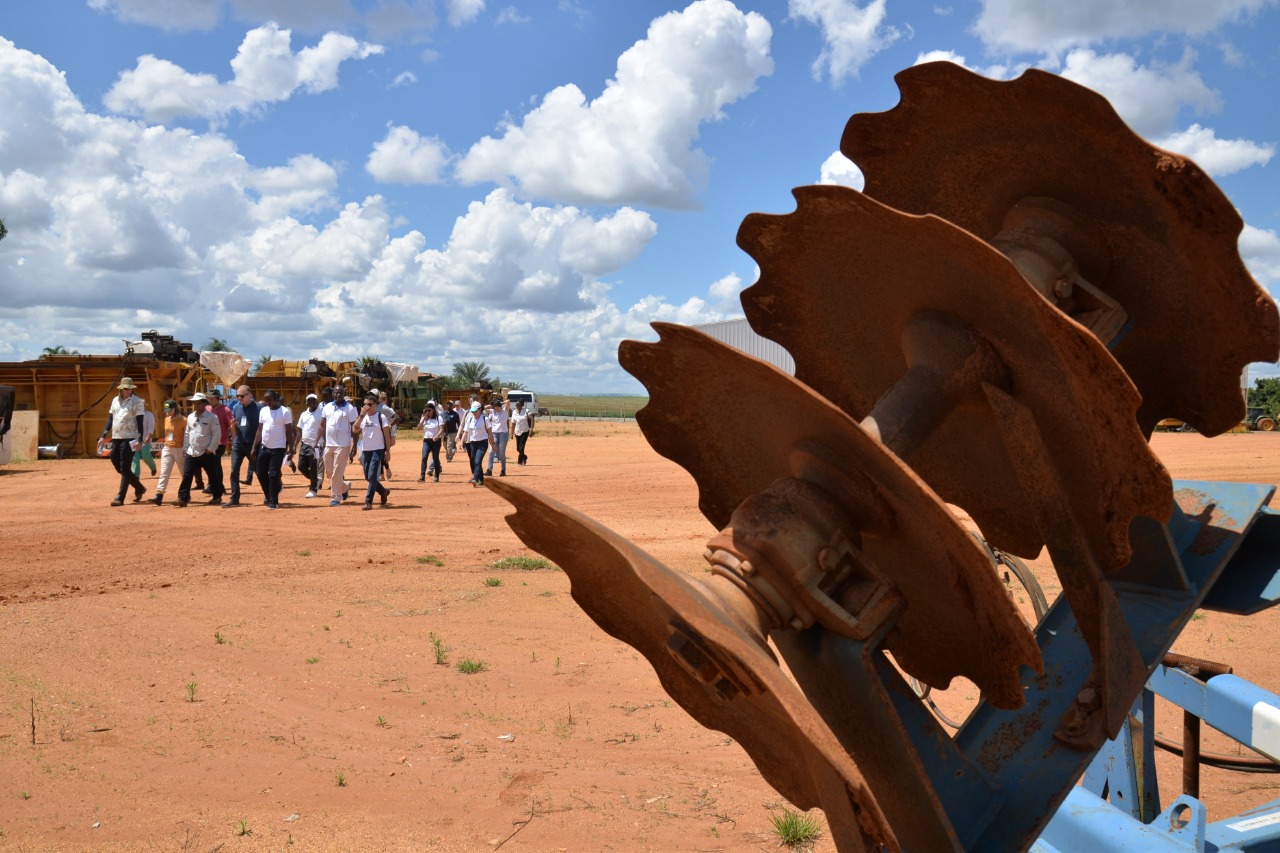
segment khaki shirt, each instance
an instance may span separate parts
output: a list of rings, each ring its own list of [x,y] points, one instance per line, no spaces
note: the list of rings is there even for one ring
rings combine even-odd
[[[207,410],[200,414],[192,412],[187,419],[184,447],[187,456],[197,457],[216,450],[221,440],[221,428],[218,418],[211,411]]]
[[[111,439],[136,439],[141,437],[139,433],[136,418],[144,415],[145,409],[145,403],[135,393],[126,400],[118,396],[111,402],[110,413],[112,418]]]

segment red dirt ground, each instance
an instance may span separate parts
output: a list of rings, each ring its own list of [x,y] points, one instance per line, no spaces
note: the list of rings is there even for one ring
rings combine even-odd
[[[284,851],[492,850],[523,851],[725,851],[777,849],[768,818],[780,801],[736,744],[696,724],[667,698],[640,655],[602,633],[574,604],[563,572],[494,569],[497,558],[528,553],[502,521],[509,507],[493,494],[468,487],[462,456],[454,460],[440,484],[417,484],[412,442],[400,445],[390,507],[371,513],[302,498],[302,478],[286,474],[285,508],[271,514],[254,501],[236,510],[109,505],[116,477],[105,460],[41,461],[0,468],[0,504],[8,553],[0,590],[0,851]],[[509,475],[593,516],[679,569],[701,572],[703,543],[713,531],[697,511],[691,478],[648,448],[634,424],[578,424],[550,424],[530,444],[531,464]],[[1280,482],[1280,438],[1261,434],[1203,437],[1156,435],[1154,445],[1176,478]],[[1174,650],[1231,663],[1238,675],[1280,690],[1275,613],[1244,620],[1209,612],[1192,623]],[[1213,820],[1280,796],[1280,778],[1204,770],[1203,793]],[[1177,791],[1178,760],[1165,756],[1159,765],[1165,802]],[[463,675],[452,664],[467,658],[485,661],[483,673]],[[449,665],[435,665],[431,635],[449,647]],[[1059,588],[1046,562],[1032,564],[1051,593]],[[1158,727],[1176,739],[1179,722],[1166,712]],[[943,703],[964,703],[965,685],[955,685]],[[1206,737],[1206,749],[1227,749],[1217,737]]]

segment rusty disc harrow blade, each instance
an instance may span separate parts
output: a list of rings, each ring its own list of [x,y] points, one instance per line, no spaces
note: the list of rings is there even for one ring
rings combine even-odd
[[[639,650],[656,670],[665,690],[702,725],[728,734],[744,747],[767,782],[800,808],[822,807],[843,850],[898,849],[892,832],[861,774],[824,721],[795,684],[782,672],[773,653],[753,640],[689,577],[670,569],[621,536],[564,505],[533,491],[491,478],[485,484],[518,510],[506,519],[521,540],[562,567],[571,579],[573,598],[604,631]],[[693,647],[682,664],[672,652],[673,638]]]
[[[907,371],[902,338],[909,323],[922,312],[933,312],[962,322],[986,339],[1009,373],[1009,393],[1032,412],[1066,489],[1066,498],[1102,569],[1115,570],[1130,560],[1129,523],[1137,515],[1166,520],[1172,504],[1170,479],[1137,426],[1138,393],[1124,372],[1094,336],[1065,317],[1028,286],[1012,264],[993,248],[940,218],[905,215],[849,188],[817,186],[794,189],[798,210],[788,215],[751,214],[742,222],[737,241],[761,266],[760,280],[742,294],[744,308],[754,330],[786,347],[795,359],[797,377],[860,421]],[[1027,557],[1036,556],[1045,540],[1000,433],[1002,426],[979,393],[950,412],[909,460],[913,469],[945,500],[965,508],[994,546]]]
[[[937,61],[906,69],[896,76],[902,101],[888,112],[854,115],[847,124],[840,149],[865,172],[866,194],[904,212],[939,215],[988,242],[1000,232],[1004,217],[1021,198],[1042,197],[1069,204],[1091,220],[1105,243],[1105,252],[1080,259],[1085,277],[1124,306],[1133,324],[1112,351],[1143,395],[1137,419],[1147,435],[1161,418],[1178,418],[1211,436],[1239,424],[1245,413],[1238,382],[1243,368],[1252,361],[1275,361],[1280,350],[1280,327],[1275,304],[1247,273],[1236,246],[1243,223],[1228,199],[1192,161],[1152,146],[1129,129],[1101,95],[1055,75],[1032,69],[1013,81],[989,80],[951,63]]]
[[[997,707],[1019,708],[1024,700],[1017,670],[1020,664],[1040,670],[1039,648],[1004,590],[987,556],[922,479],[836,407],[785,373],[690,328],[656,322],[661,341],[654,344],[626,341],[620,346],[620,363],[649,389],[650,401],[636,416],[651,446],[689,471],[698,484],[702,513],[720,529],[740,503],[785,476],[806,478],[829,492],[861,526],[862,551],[905,599],[906,607],[884,642],[902,668],[926,683],[944,689],[956,675],[970,677]]]

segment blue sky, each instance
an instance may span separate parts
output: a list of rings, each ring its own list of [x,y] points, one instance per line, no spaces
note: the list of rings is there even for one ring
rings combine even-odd
[[[979,0],[944,4],[831,0],[652,2],[433,0],[14,0],[0,22],[0,214],[11,232],[0,244],[0,361],[34,357],[47,345],[111,353],[150,327],[199,344],[217,335],[247,356],[352,358],[369,353],[441,373],[458,360],[481,360],[540,391],[641,391],[615,362],[618,340],[649,337],[653,319],[693,323],[739,316],[738,292],[756,278],[755,264],[733,242],[739,221],[751,211],[788,212],[791,187],[822,181],[861,186],[856,168],[835,152],[850,114],[889,109],[898,101],[892,74],[926,59],[949,59],[999,79],[1039,66],[1100,90],[1143,137],[1192,157],[1216,178],[1247,222],[1240,249],[1256,279],[1273,291],[1280,287],[1280,2],[1276,0]]]

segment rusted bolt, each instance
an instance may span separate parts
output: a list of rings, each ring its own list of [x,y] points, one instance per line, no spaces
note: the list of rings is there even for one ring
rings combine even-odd
[[[705,683],[710,684],[723,676],[719,669],[690,638],[677,629],[667,641],[667,649],[675,659],[679,663],[692,675]]]
[[[1053,286],[1053,293],[1059,299],[1065,299],[1070,297],[1073,292],[1073,283],[1069,278],[1063,277],[1056,280]]]
[[[1097,709],[1101,706],[1101,700],[1097,690],[1092,687],[1086,687],[1079,692],[1076,699],[1076,703],[1080,710],[1086,712],[1091,712]]]

